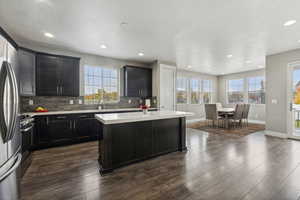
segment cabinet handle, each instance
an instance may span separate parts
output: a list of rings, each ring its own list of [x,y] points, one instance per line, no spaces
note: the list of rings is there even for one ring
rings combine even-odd
[[[72,121],[70,121],[70,129],[72,129]]]
[[[66,116],[58,116],[55,118],[60,119],[66,119]]]
[[[74,121],[73,124],[74,129],[76,129],[76,121]]]
[[[47,117],[46,120],[46,124],[49,125],[49,117]]]
[[[60,86],[60,92],[61,96],[63,93],[63,88],[64,87]]]
[[[59,95],[59,86],[57,86],[57,95]]]
[[[88,116],[86,115],[81,115],[80,118],[84,118]]]

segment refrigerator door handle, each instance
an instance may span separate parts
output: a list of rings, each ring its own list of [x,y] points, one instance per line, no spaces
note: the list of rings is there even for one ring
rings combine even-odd
[[[8,78],[9,83],[11,87],[9,87],[11,91],[9,92],[13,93],[12,82],[12,80],[9,74],[8,64],[5,60],[2,65],[0,75],[0,129],[3,140],[3,142],[7,142],[12,131],[12,127],[13,115],[12,113],[13,109],[13,104],[10,104],[9,111],[10,115],[6,117],[10,117],[10,119],[6,119],[4,106],[7,106],[4,104],[6,104],[4,100],[5,96],[6,85],[7,79]],[[12,103],[13,99],[12,94],[11,96],[10,94],[11,99],[10,100]],[[9,124],[6,123],[9,122]]]
[[[11,173],[15,171],[20,164],[22,159],[22,157],[21,153],[18,153],[16,156],[16,160],[11,168],[2,175],[0,175],[0,182],[10,175]]]
[[[18,93],[18,89],[16,77],[11,65],[8,62],[8,69],[9,73],[8,73],[12,84],[13,98],[13,108],[12,117],[11,128],[9,133],[8,140],[12,139],[14,136],[14,128],[16,125],[18,116],[19,100]]]

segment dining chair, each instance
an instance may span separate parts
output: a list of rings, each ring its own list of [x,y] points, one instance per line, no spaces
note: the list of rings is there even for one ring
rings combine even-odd
[[[250,104],[245,104],[244,106],[244,110],[242,116],[242,121],[244,121],[244,125],[247,126],[248,126],[248,117],[250,108]]]
[[[219,102],[216,103],[217,110],[221,110],[223,107],[221,103]]]
[[[222,118],[218,116],[218,113],[216,104],[205,104],[205,113],[206,117],[207,125],[211,125],[209,123],[209,121],[212,121],[212,126],[215,127],[215,121],[217,121],[217,125],[219,126],[219,122],[221,122],[218,120],[222,120]]]
[[[229,123],[234,126],[232,127],[238,127],[236,126],[241,125],[242,117],[243,116],[244,104],[236,104],[235,111],[233,115],[228,118],[232,123]]]

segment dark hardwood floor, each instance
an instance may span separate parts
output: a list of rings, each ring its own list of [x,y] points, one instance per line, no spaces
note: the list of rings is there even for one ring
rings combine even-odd
[[[114,200],[124,199],[128,200],[161,199],[179,199],[192,200],[196,199],[227,200],[239,199],[248,200],[283,200],[287,199],[295,200],[299,199],[300,193],[300,141],[287,140],[264,136],[261,131],[244,137],[234,138],[227,135],[210,134],[193,129],[188,129],[187,142],[189,151],[185,153],[177,152],[116,170],[111,174],[100,176],[97,163],[98,149],[97,142],[86,143],[65,147],[55,148],[34,152],[33,161],[22,182],[22,198],[28,200],[97,200]]]

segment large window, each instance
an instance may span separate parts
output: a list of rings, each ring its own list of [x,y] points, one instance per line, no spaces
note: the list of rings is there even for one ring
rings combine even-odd
[[[202,91],[203,97],[202,95],[203,99],[203,103],[211,103],[211,99],[212,87],[212,81],[210,80],[203,80],[202,83],[202,87],[203,85],[202,89],[203,93]]]
[[[228,104],[229,103],[243,103],[244,101],[244,79],[237,79],[233,80],[228,80],[227,91]]]
[[[182,77],[178,77],[177,80],[177,90],[176,95],[177,103],[179,104],[183,104],[187,103],[187,78]]]
[[[191,104],[200,104],[201,102],[201,81],[197,79],[190,79],[190,92]]]
[[[85,94],[84,96],[85,104],[97,104],[109,102],[113,102],[118,101],[119,97],[118,82],[119,78],[118,71],[117,69],[100,67],[96,66],[85,66],[84,69],[84,81],[85,79],[84,90]]]
[[[260,77],[252,77],[248,78],[248,103],[253,104],[265,104],[265,82],[264,77],[258,76]]]

